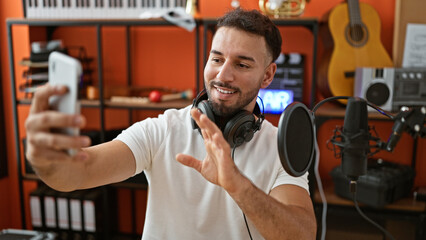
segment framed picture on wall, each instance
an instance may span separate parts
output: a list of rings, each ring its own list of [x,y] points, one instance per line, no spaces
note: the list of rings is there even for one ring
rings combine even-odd
[[[6,141],[5,137],[6,139],[4,116],[4,109],[3,102],[4,104],[3,97],[3,89],[1,83],[0,85],[0,100],[1,98],[0,105],[0,178],[7,176],[8,172],[7,171],[7,166]],[[1,65],[0,68],[0,83],[2,82],[1,75],[2,71],[1,70]]]

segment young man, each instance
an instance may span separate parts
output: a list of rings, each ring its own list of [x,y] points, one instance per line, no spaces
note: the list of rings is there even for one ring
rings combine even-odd
[[[53,188],[63,191],[89,188],[121,181],[144,171],[149,182],[148,206],[142,239],[271,239],[314,239],[316,235],[316,222],[308,190],[307,176],[296,178],[290,176],[284,171],[279,159],[276,141],[277,128],[254,113],[259,89],[267,87],[273,79],[276,69],[275,61],[281,50],[281,38],[278,30],[269,19],[258,12],[238,9],[227,14],[219,20],[217,31],[214,35],[210,55],[204,71],[206,94],[201,96],[194,105],[180,110],[168,110],[157,118],[149,119],[136,123],[121,134],[113,141],[90,147],[90,141],[86,136],[71,137],[52,134],[48,129],[72,126],[82,127],[86,124],[83,116],[70,116],[48,110],[48,98],[53,95],[66,93],[66,88],[46,86],[36,92],[26,124],[28,143],[27,157],[41,179]],[[225,137],[227,127],[241,113],[253,118],[253,131],[258,131],[242,142],[234,143]],[[77,155],[70,157],[63,150],[70,148],[80,149]],[[204,116],[196,107],[202,101],[202,112],[211,112]]]

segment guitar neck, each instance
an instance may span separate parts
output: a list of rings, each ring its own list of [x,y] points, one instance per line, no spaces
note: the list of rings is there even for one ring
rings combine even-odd
[[[358,26],[362,24],[362,21],[360,12],[359,1],[357,0],[347,0],[348,4],[349,18],[350,24],[352,27],[358,25]]]

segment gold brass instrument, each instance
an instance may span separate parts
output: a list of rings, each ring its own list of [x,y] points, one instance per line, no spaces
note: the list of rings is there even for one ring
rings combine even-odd
[[[300,16],[304,11],[306,4],[309,0],[286,0],[282,1],[273,0],[275,1],[269,0],[259,0],[259,6],[261,11],[267,15],[272,16],[276,18],[285,17],[293,17]],[[275,6],[277,2],[282,4],[279,6]]]
[[[186,3],[186,7],[185,12],[193,16],[196,16],[198,14],[197,9],[197,0],[187,0]]]

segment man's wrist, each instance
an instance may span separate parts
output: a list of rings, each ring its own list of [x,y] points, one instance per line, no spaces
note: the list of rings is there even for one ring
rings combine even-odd
[[[244,198],[246,194],[247,195],[249,191],[253,186],[252,182],[245,176],[243,174],[239,173],[236,180],[235,179],[235,183],[232,188],[228,189],[227,190],[227,191],[232,198],[236,201],[239,202],[239,199]]]

